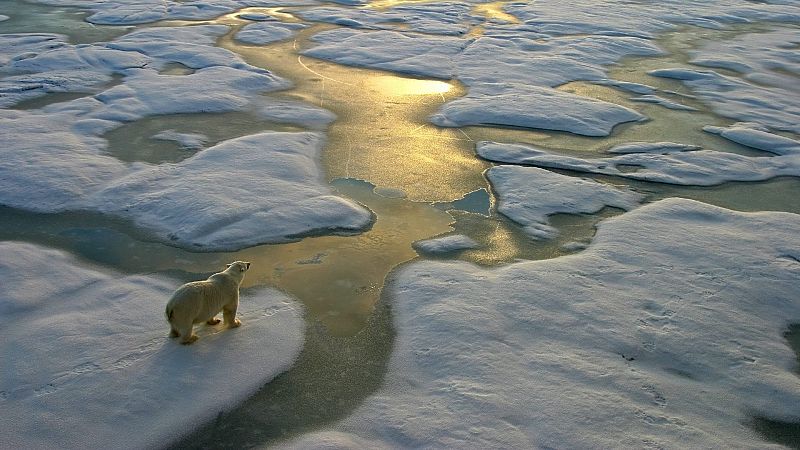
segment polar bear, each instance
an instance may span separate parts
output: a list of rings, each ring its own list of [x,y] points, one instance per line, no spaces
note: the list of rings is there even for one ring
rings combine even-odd
[[[198,336],[193,333],[193,325],[198,323],[205,322],[210,325],[216,325],[221,321],[214,317],[222,310],[225,324],[231,328],[241,326],[241,321],[235,318],[239,302],[239,287],[244,277],[245,272],[250,268],[250,262],[236,261],[228,265],[223,272],[213,274],[206,280],[187,283],[178,288],[174,293],[167,304],[165,313],[171,328],[169,336],[173,338],[182,336],[181,343],[185,345],[191,344],[197,340]]]

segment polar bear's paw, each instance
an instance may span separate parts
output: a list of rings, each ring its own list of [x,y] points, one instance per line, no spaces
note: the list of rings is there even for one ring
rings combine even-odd
[[[169,334],[169,337],[172,338],[176,338],[180,336],[179,332],[177,330],[173,329],[172,328]]]
[[[207,320],[206,323],[208,325],[215,325],[219,324],[221,320],[218,318],[212,317],[212,318]]]
[[[241,321],[238,319],[234,319],[232,323],[229,324],[229,328],[235,328],[241,326]]]
[[[196,335],[192,335],[180,342],[184,345],[189,345],[193,343],[199,339],[200,338]]]

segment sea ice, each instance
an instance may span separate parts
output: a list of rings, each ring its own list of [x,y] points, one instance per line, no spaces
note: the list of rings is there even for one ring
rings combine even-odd
[[[413,248],[422,253],[435,255],[452,253],[478,247],[478,243],[467,236],[463,235],[450,235],[442,237],[423,240],[413,243]]]
[[[766,82],[776,87],[790,86],[797,83],[794,77],[800,75],[800,61],[797,57],[797,47],[800,43],[800,30],[788,28],[781,28],[772,31],[757,33],[747,33],[734,38],[708,42],[698,49],[690,52],[692,64],[713,68],[721,68],[735,71],[744,75],[746,79],[756,82]]]
[[[643,153],[659,153],[664,154],[678,152],[698,150],[702,147],[701,146],[668,142],[630,142],[618,145],[617,145],[606,151],[609,153],[616,154]]]
[[[787,213],[739,213],[684,199],[665,199],[601,223],[595,241],[581,253],[550,260],[521,262],[489,270],[464,262],[419,261],[402,267],[388,285],[397,336],[384,387],[341,423],[286,444],[292,448],[341,447],[364,444],[378,448],[654,448],[770,448],[746,425],[753,415],[795,421],[800,394],[796,357],[781,335],[790,323],[800,321],[800,299],[796,296],[800,275],[800,216]]]
[[[288,100],[281,100],[266,97],[254,101],[254,113],[264,119],[279,123],[284,123],[300,125],[307,128],[315,130],[323,130],[336,120],[336,115],[328,110],[316,106],[308,103]]]
[[[675,102],[659,96],[655,95],[640,95],[642,96],[634,97],[630,98],[631,101],[647,103],[657,104],[663,107],[674,110],[691,111],[696,111],[696,108],[690,106]]]
[[[445,127],[460,127],[470,125],[499,125],[564,131],[587,136],[608,136],[614,126],[621,123],[644,120],[644,116],[629,108],[548,88],[528,86],[493,85],[471,90],[466,97],[447,103],[436,113],[429,118],[432,123]]]
[[[738,123],[727,127],[704,126],[703,130],[710,133],[719,135],[724,138],[736,143],[772,153],[778,155],[800,154],[800,141],[795,140],[771,133],[759,125],[751,123]]]
[[[401,5],[386,10],[333,7],[326,7],[312,8],[298,12],[299,16],[309,21],[329,23],[367,29],[395,29],[400,25],[407,26],[409,30],[422,33],[446,35],[462,35],[468,32],[470,27],[481,22],[480,18],[471,14],[472,5],[458,2],[446,2],[446,3],[414,4]]]
[[[740,78],[722,75],[714,71],[674,68],[653,70],[648,73],[654,76],[682,80],[701,101],[710,105],[717,114],[740,121],[753,122],[778,130],[800,133],[800,114],[796,107],[797,92],[788,87],[775,87],[752,83]]]
[[[667,153],[629,153],[603,158],[585,159],[555,154],[525,145],[482,142],[477,145],[477,153],[485,159],[498,162],[569,170],[597,174],[612,175],[640,180],[681,185],[712,186],[731,181],[761,181],[780,176],[800,176],[800,153],[793,153],[781,156],[753,157],[711,150],[683,151],[677,150]]]
[[[559,174],[543,169],[532,167],[506,166],[502,165],[490,168],[486,174],[498,198],[497,211],[522,226],[527,235],[537,239],[553,238],[559,232],[548,224],[548,216],[559,213],[577,214],[582,213],[596,213],[606,206],[629,210],[635,208],[643,198],[641,194],[595,181]]]
[[[195,326],[202,338],[192,346],[182,346],[167,336],[169,328],[164,315],[165,303],[179,282],[149,275],[123,275],[95,267],[90,267],[63,252],[25,243],[0,241],[0,310],[8,322],[0,331],[0,347],[4,356],[3,375],[0,379],[0,433],[3,437],[3,447],[36,449],[61,448],[150,448],[164,446],[237,404],[280,373],[288,369],[302,349],[304,324],[300,306],[275,289],[243,290],[239,313],[243,326],[233,330],[202,325]]]
[[[0,103],[7,105],[49,92],[87,92],[121,74],[120,82],[96,94],[27,111],[0,110],[0,155],[0,205],[46,213],[74,210],[97,211],[122,216],[154,233],[158,238],[181,246],[209,250],[231,250],[266,242],[284,242],[311,233],[360,231],[372,224],[371,212],[353,202],[335,196],[323,179],[319,166],[322,137],[311,133],[265,133],[219,144],[179,163],[156,166],[140,163],[128,164],[109,156],[103,134],[123,124],[154,115],[169,114],[250,111],[266,119],[324,129],[334,118],[331,112],[299,102],[269,99],[258,94],[288,87],[290,83],[266,70],[249,65],[233,52],[213,46],[230,28],[222,25],[201,25],[189,27],[164,27],[137,30],[107,44],[68,45],[60,35],[0,35],[0,50],[8,76],[0,80]],[[178,76],[158,74],[158,70],[175,62],[196,69],[192,74]],[[160,135],[189,143],[194,147],[202,146],[196,136]]]
[[[161,239],[178,245],[209,250],[231,250],[267,242],[284,242],[309,233],[332,232],[357,232],[368,227],[372,220],[370,211],[353,202],[335,196],[319,170],[319,156],[322,145],[322,137],[313,133],[289,133],[267,132],[223,142],[179,163],[156,166],[140,163],[129,165],[104,154],[106,142],[99,135],[116,126],[115,122],[96,120],[76,120],[75,115],[66,112],[43,114],[35,112],[0,110],[0,126],[15,133],[0,133],[0,204],[40,212],[75,210],[99,211],[127,218],[152,232]]]
[[[369,211],[354,202],[335,196],[318,169],[318,161],[323,141],[320,135],[313,133],[293,133],[266,132],[223,142],[178,163],[142,168],[108,183],[86,201],[92,209],[124,217],[157,234],[159,238],[184,246],[212,250],[238,249],[261,243],[290,241],[304,235],[325,232],[358,232],[370,226],[373,217]]]
[[[298,31],[308,26],[300,23],[269,22],[262,22],[245,25],[234,37],[238,41],[248,44],[257,45],[265,45],[270,43],[288,39],[293,36]]]

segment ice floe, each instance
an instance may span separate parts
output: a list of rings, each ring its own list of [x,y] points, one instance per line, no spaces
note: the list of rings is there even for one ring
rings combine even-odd
[[[719,135],[724,138],[736,143],[772,153],[778,155],[800,154],[800,141],[795,140],[782,136],[770,133],[764,128],[752,123],[738,123],[728,127],[704,126],[703,130],[710,133]]]
[[[758,83],[780,87],[796,85],[798,81],[790,74],[800,75],[800,60],[797,56],[797,47],[800,43],[800,30],[788,28],[780,28],[773,31],[757,33],[746,33],[731,39],[708,42],[698,49],[690,52],[692,64],[713,68],[721,68],[735,71],[744,75],[745,79]]]
[[[558,234],[557,230],[548,224],[548,216],[559,213],[577,214],[582,213],[595,213],[607,206],[628,210],[635,208],[644,197],[627,189],[614,187],[600,182],[559,174],[543,169],[531,167],[505,166],[501,165],[490,168],[486,174],[497,196],[497,211],[523,226],[525,233],[536,239],[551,238]]]
[[[422,33],[446,35],[462,35],[467,33],[470,27],[482,22],[480,18],[471,14],[472,5],[458,2],[401,5],[386,10],[346,8],[340,7],[326,7],[312,8],[298,12],[299,16],[307,20],[367,29],[396,29],[400,25],[406,26],[410,30]]]
[[[84,264],[66,253],[29,244],[5,241],[0,243],[0,311],[9,321],[0,332],[0,347],[4,356],[3,375],[0,379],[0,430],[4,445],[13,448],[151,448],[164,446],[245,399],[271,379],[288,369],[303,347],[304,325],[301,307],[276,289],[243,290],[238,316],[244,324],[235,330],[199,325],[195,329],[203,338],[192,346],[182,346],[167,336],[169,328],[164,316],[166,301],[180,282],[147,275],[123,275]]]
[[[615,125],[626,122],[645,120],[645,117],[635,111],[625,107],[547,88],[532,86],[493,85],[472,90],[468,96],[448,103],[430,117],[430,121],[437,125],[447,127],[458,127],[470,125],[499,125],[564,131],[587,136],[608,136]]]
[[[144,228],[153,231],[162,239],[186,246],[207,249],[235,249],[266,242],[285,242],[304,235],[329,232],[355,233],[369,227],[372,221],[371,213],[356,203],[334,195],[317,167],[323,140],[320,135],[313,133],[292,133],[266,132],[225,141],[176,164],[169,164],[137,170],[106,185],[88,200],[90,206],[102,212],[124,217]]]
[[[617,145],[606,151],[609,153],[616,154],[643,153],[671,153],[685,151],[699,150],[701,146],[668,142],[630,142],[618,145]]]
[[[267,119],[323,129],[335,118],[332,113],[305,103],[270,99],[258,94],[288,87],[289,82],[259,68],[246,64],[237,54],[213,45],[230,28],[220,25],[201,25],[189,27],[166,27],[137,30],[112,42],[92,45],[69,45],[58,35],[0,35],[0,50],[6,63],[2,70],[11,74],[0,81],[0,104],[12,105],[24,99],[52,92],[102,91],[80,99],[58,103],[30,111],[0,110],[0,155],[0,204],[38,212],[57,212],[73,210],[98,211],[124,217],[174,245],[211,250],[230,250],[267,242],[281,242],[316,233],[361,231],[372,223],[371,212],[355,203],[335,196],[322,178],[319,160],[322,137],[311,133],[265,133],[219,144],[177,164],[158,166],[122,163],[108,154],[103,134],[126,123],[154,115],[248,111]],[[190,74],[178,76],[158,74],[158,70],[176,62],[196,70]],[[159,135],[198,148],[203,145],[198,136]],[[118,74],[119,80],[103,90],[102,86]]]
[[[285,100],[280,100],[273,98],[264,98],[254,102],[254,108],[253,112],[260,117],[274,122],[300,125],[304,127],[316,130],[323,130],[336,119],[336,115],[328,110],[316,106],[311,104],[297,101]]]
[[[676,79],[686,84],[699,99],[710,105],[717,114],[737,120],[762,124],[774,129],[800,133],[800,114],[796,107],[797,92],[789,89],[756,85],[739,78],[723,75],[713,71],[677,68],[652,70],[648,73],[654,76]]]
[[[176,142],[181,147],[185,149],[196,150],[202,148],[208,140],[208,137],[202,134],[192,133],[181,133],[174,130],[164,130],[152,136],[152,139],[171,141]]]
[[[414,249],[422,253],[435,255],[452,253],[473,248],[477,248],[479,244],[467,236],[463,235],[451,235],[447,236],[419,241],[413,244]]]
[[[650,94],[652,95],[643,95],[636,97],[629,98],[631,101],[657,104],[666,108],[674,110],[692,111],[696,111],[696,108],[676,102],[667,99],[659,96]]]
[[[304,54],[345,64],[377,68],[446,79],[456,78],[470,88],[467,96],[445,105],[430,121],[440,126],[503,125],[561,130],[593,136],[606,136],[617,123],[641,120],[645,118],[631,109],[554,90],[549,88],[574,80],[601,80],[606,78],[604,67],[627,55],[657,55],[662,51],[647,40],[629,37],[611,38],[604,36],[570,37],[551,39],[531,39],[522,37],[511,39],[485,37],[469,41],[453,37],[421,35],[391,31],[370,31],[339,29],[319,33],[312,38],[316,45],[306,50]]]
[[[515,263],[501,268],[485,269],[468,263],[423,261],[404,266],[391,280],[392,315],[397,333],[384,387],[347,418],[329,429],[308,435],[286,445],[295,448],[343,448],[353,444],[381,448],[571,448],[770,447],[746,425],[753,416],[796,421],[800,394],[796,356],[781,337],[789,324],[800,320],[797,286],[800,281],[800,216],[786,213],[739,213],[684,199],[670,199],[651,204],[601,223],[595,241],[582,253],[550,260]]]
[[[288,39],[296,34],[296,32],[308,26],[300,23],[292,23],[272,22],[266,21],[245,25],[241,30],[237,32],[234,38],[239,41],[247,44],[258,45],[265,45],[270,43]]]
[[[681,185],[711,186],[731,181],[761,181],[780,176],[800,176],[800,153],[792,153],[787,155],[754,157],[712,150],[685,151],[680,147],[672,151],[659,153],[628,153],[610,157],[586,159],[552,153],[548,151],[525,145],[482,142],[477,145],[477,152],[483,158],[497,162],[529,165],[548,168],[564,169],[596,174],[612,175],[640,180]]]
[[[0,133],[0,147],[3,157],[0,163],[0,204],[40,212],[75,210],[99,211],[127,218],[164,240],[178,245],[209,250],[230,250],[267,242],[283,242],[310,233],[335,232],[356,232],[370,226],[372,218],[370,212],[354,202],[335,196],[319,170],[319,156],[323,140],[318,134],[267,132],[223,142],[179,163],[153,166],[140,163],[129,165],[104,154],[105,141],[96,136],[117,124],[108,121],[94,120],[75,121],[73,114],[43,114],[13,111],[0,111],[0,124],[15,133]],[[95,134],[74,132],[76,127],[90,130]]]

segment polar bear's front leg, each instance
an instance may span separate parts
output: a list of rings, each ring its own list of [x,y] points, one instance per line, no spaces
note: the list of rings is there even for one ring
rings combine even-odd
[[[241,323],[240,320],[235,318],[238,307],[238,302],[233,303],[223,307],[223,316],[225,324],[230,328],[240,327]]]
[[[188,345],[191,344],[199,339],[199,337],[193,333],[193,327],[191,323],[187,326],[179,330],[180,336],[181,334],[182,339],[180,343],[184,345]]]

